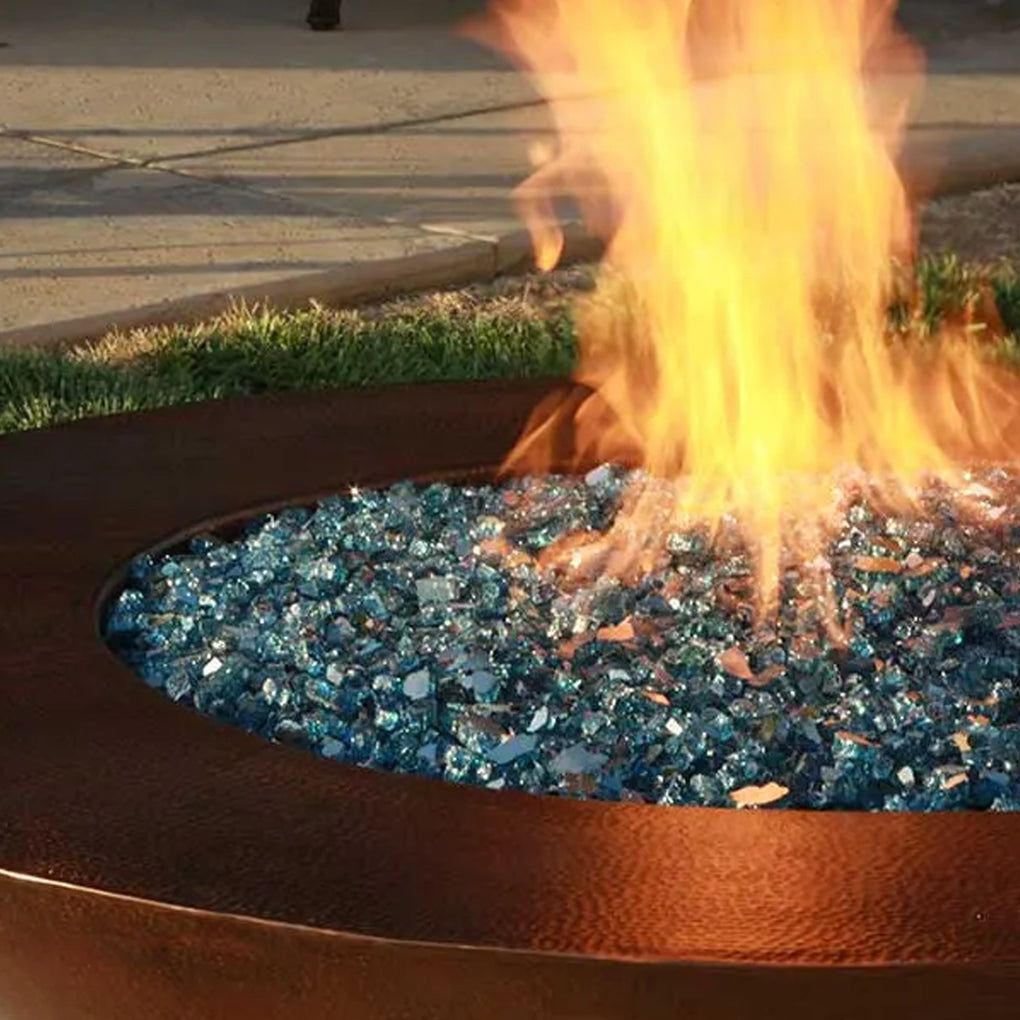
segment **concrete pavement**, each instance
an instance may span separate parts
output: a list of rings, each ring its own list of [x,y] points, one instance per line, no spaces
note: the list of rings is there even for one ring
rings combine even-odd
[[[526,80],[494,55],[450,33],[451,26],[479,6],[475,0],[345,0],[345,33],[311,33],[303,26],[304,0],[69,0],[56,23],[51,8],[24,6],[0,19],[0,171],[0,343],[91,335],[109,324],[192,317],[214,311],[235,293],[294,301],[355,297],[387,273],[396,288],[482,278],[521,258],[525,248],[507,195],[527,171],[526,142],[551,130],[546,111]],[[1011,0],[962,25],[934,15],[941,0],[907,0],[906,14],[931,45],[930,76],[924,101],[915,116],[906,163],[922,178],[953,171],[961,183],[1020,178],[1020,32],[1010,30]]]

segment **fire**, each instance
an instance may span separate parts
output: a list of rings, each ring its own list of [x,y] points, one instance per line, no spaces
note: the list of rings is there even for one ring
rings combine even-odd
[[[1013,387],[967,339],[924,345],[891,340],[886,320],[897,264],[909,263],[915,246],[911,202],[896,167],[897,146],[923,69],[921,54],[895,27],[892,2],[876,0],[498,0],[486,20],[471,30],[524,65],[549,102],[559,146],[536,149],[534,174],[517,192],[542,268],[555,266],[563,244],[552,203],[556,194],[573,194],[589,227],[607,241],[596,294],[579,311],[581,354],[578,378],[595,392],[581,406],[540,408],[510,459],[516,467],[547,468],[554,459],[551,438],[564,414],[575,418],[578,460],[628,458],[672,485],[649,484],[630,494],[624,513],[590,555],[620,572],[640,568],[677,522],[706,521],[717,538],[738,530],[754,556],[763,603],[772,601],[790,548],[802,566],[817,563],[831,524],[861,480],[889,504],[903,504],[923,477],[955,478],[958,463],[1009,456],[1008,424],[1016,409]],[[569,553],[575,566],[586,558],[575,542]]]

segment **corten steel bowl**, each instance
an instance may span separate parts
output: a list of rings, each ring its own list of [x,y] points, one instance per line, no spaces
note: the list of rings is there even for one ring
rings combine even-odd
[[[130,557],[198,529],[288,502],[308,502],[351,484],[469,472],[497,465],[549,384],[473,383],[268,397],[96,420],[0,439],[0,1015],[11,1020],[142,1020],[304,1018],[727,1020],[738,1018],[1015,1018],[1020,1007],[1020,816],[1008,814],[885,815],[683,808],[573,801],[467,787],[343,766],[218,724],[150,689],[103,645],[98,616]]]

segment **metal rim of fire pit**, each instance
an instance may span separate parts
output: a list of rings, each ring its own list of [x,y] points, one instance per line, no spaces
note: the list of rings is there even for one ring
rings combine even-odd
[[[1020,815],[1000,813],[927,815],[739,811],[584,802],[472,788],[340,765],[218,724],[148,688],[102,644],[96,625],[99,606],[121,569],[135,553],[176,541],[205,522],[226,522],[274,505],[308,502],[349,485],[468,472],[497,465],[536,402],[557,383],[486,382],[260,397],[99,419],[0,439],[0,891],[0,1005],[21,1004],[12,1016],[53,1016],[54,995],[75,1003],[118,987],[103,1017],[176,1016],[182,989],[270,1016],[343,1000],[341,1016],[449,1016],[675,1016],[681,1002],[691,1017],[735,1016],[764,996],[788,995],[780,1016],[848,1016],[876,998],[937,1017],[1010,1014],[1020,975]],[[827,1013],[804,989],[835,996]]]

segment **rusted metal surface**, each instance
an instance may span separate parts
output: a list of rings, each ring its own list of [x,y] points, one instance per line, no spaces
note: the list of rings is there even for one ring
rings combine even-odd
[[[939,1018],[1014,1016],[1020,991],[1020,816],[1005,814],[885,815],[669,808],[569,801],[476,789],[346,767],[221,726],[152,692],[105,649],[97,634],[98,603],[127,559],[204,521],[222,521],[270,504],[302,502],[346,486],[496,466],[547,386],[493,383],[266,397],[104,419],[0,439],[0,865],[0,976],[0,1004],[15,1020],[202,1016],[485,1017],[681,1017],[699,1020],[741,1016],[852,1017],[864,1010]]]

